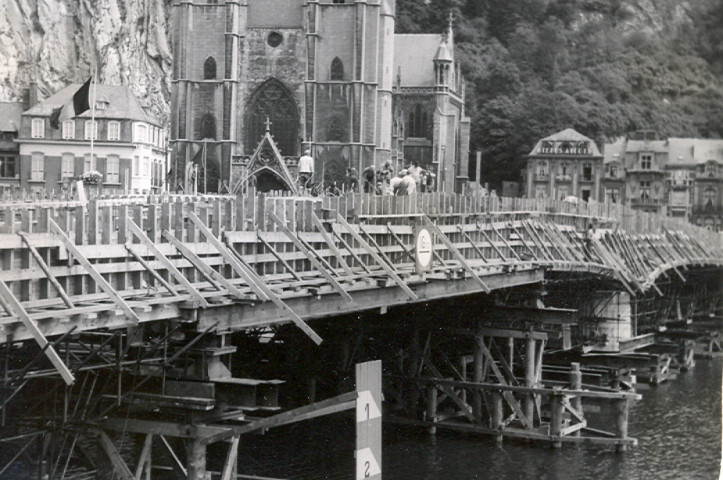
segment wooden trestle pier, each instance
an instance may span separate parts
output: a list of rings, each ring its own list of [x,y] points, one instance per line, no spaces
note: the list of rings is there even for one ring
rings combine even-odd
[[[83,203],[3,204],[0,226],[0,364],[2,369],[0,478],[31,453],[38,478],[78,478],[111,468],[123,479],[151,478],[153,469],[171,469],[191,480],[207,478],[206,449],[221,442],[228,451],[221,478],[235,478],[238,439],[245,433],[344,410],[353,399],[347,373],[356,361],[379,357],[384,361],[386,407],[394,421],[532,440],[610,444],[622,449],[637,442],[627,432],[628,404],[641,396],[625,388],[625,375],[636,368],[619,359],[627,352],[663,360],[685,335],[660,339],[660,327],[667,322],[719,315],[720,275],[723,259],[720,237],[703,229],[608,204],[580,204],[435,193],[396,198],[357,194],[327,198],[265,196],[102,198]],[[611,405],[616,424],[611,433],[590,425],[584,406],[596,402]],[[139,452],[123,452],[118,436],[139,434]],[[614,335],[602,326],[625,323],[626,334]],[[591,356],[617,356],[614,364],[585,360]],[[622,314],[610,319],[610,304],[623,302]],[[329,381],[329,358],[333,358],[336,382]],[[552,366],[542,364],[549,355],[559,358]],[[591,384],[609,374],[613,381]],[[158,449],[163,460],[151,461]]]

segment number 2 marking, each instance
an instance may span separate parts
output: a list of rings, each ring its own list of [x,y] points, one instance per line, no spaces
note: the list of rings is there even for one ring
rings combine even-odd
[[[370,471],[369,473],[370,466],[370,462],[366,460],[364,464],[365,466],[364,476],[365,478],[370,477]]]

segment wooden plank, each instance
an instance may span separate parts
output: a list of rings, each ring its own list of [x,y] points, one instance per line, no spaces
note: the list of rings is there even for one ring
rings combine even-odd
[[[26,311],[14,295],[6,283],[0,280],[0,297],[2,297],[3,305],[10,315],[17,316],[31,334],[41,348],[45,348],[45,354],[60,374],[66,384],[71,385],[75,379],[73,375],[52,346],[36,324],[30,317]]]
[[[231,441],[224,465],[224,468],[220,480],[237,480],[237,462],[238,448],[240,436],[234,436]]]
[[[483,253],[479,247],[475,244],[473,240],[466,232],[463,225],[458,225],[457,227],[459,231],[472,247],[481,259],[486,263],[488,263],[488,262],[485,258]]]
[[[281,262],[285,269],[297,280],[301,280],[301,278],[296,272],[280,254],[271,246],[269,242],[265,240],[261,234],[261,232],[257,232],[258,238],[261,242],[278,261]]]
[[[311,263],[326,279],[339,294],[349,302],[353,302],[352,298],[344,288],[329,272],[318,260],[315,256],[300,239],[295,236],[293,232],[272,212],[268,210],[267,216],[281,229],[297,248],[305,254]]]
[[[193,223],[197,226],[201,233],[206,237],[207,241],[213,245],[230,265],[239,273],[254,291],[258,290],[260,298],[270,300],[280,309],[288,315],[288,317],[318,345],[322,342],[321,337],[292,310],[279,296],[274,293],[256,273],[246,267],[231,254],[227,249],[208,229],[193,212],[189,212],[189,217]]]
[[[146,248],[148,248],[153,254],[187,291],[202,308],[207,308],[209,304],[196,288],[190,282],[156,246],[145,234],[139,226],[134,221],[129,219],[128,226],[132,234],[136,236]]]
[[[58,236],[65,247],[84,268],[97,284],[128,316],[135,324],[141,320],[133,310],[120,296],[85,257],[81,253],[75,245],[52,219],[48,219],[51,230]]]
[[[244,434],[256,431],[285,425],[331,413],[330,407],[335,409],[332,411],[341,411],[355,407],[358,394],[358,392],[354,391],[287,411],[276,415],[252,422],[248,424],[239,426],[231,426],[224,432],[208,436],[201,439],[202,443],[207,444],[213,443]]]
[[[311,218],[313,223],[316,228],[322,235],[325,241],[337,259],[338,263],[344,270],[348,275],[353,275],[352,271],[341,254],[339,250],[336,246],[333,240],[316,214],[312,210]]]
[[[517,400],[509,390],[503,390],[503,397],[526,428],[530,429],[533,428],[531,420],[527,418]],[[483,342],[479,345],[490,366],[501,385],[508,386],[508,384],[504,376],[497,366],[495,360],[486,345]],[[525,388],[528,391],[533,389]]]
[[[204,260],[197,255],[178,239],[174,237],[170,231],[164,230],[161,235],[177,248],[179,252],[191,262],[195,267],[220,284],[231,293],[238,298],[246,298],[246,296],[234,285],[227,279],[217,271],[205,263]]]
[[[147,469],[149,476],[150,474],[151,466],[149,460],[150,458],[153,435],[149,433],[146,436],[136,469],[134,477],[134,480],[141,480],[143,472],[146,468],[146,464],[149,464]]]
[[[490,293],[491,290],[467,262],[463,255],[461,253],[449,239],[431,220],[426,214],[421,218],[423,218],[428,227],[437,235],[457,259],[464,268],[482,288],[486,293]]]
[[[125,246],[127,250],[146,270],[150,274],[174,296],[179,296],[179,293],[163,278],[158,273],[155,269],[151,267],[145,259],[143,259],[141,255],[135,251],[130,243],[126,243]]]
[[[125,462],[116,448],[112,441],[105,432],[98,430],[97,431],[99,442],[109,459],[113,467],[113,474],[118,476],[121,480],[134,480],[134,476],[130,469]]]
[[[269,300],[270,298],[265,288],[264,282],[259,279],[256,274],[239,262],[237,259],[218,238],[214,236],[206,226],[193,212],[189,212],[188,217],[196,226],[206,238],[207,242],[213,246],[221,255],[226,263],[230,265],[233,269],[249,286],[261,300]]]
[[[374,259],[408,296],[412,300],[418,300],[419,298],[399,276],[371,247],[358,233],[354,231],[347,221],[337,212],[337,220],[350,234],[369,255]]]
[[[49,267],[42,258],[37,250],[23,232],[19,232],[18,234],[26,245],[34,258],[49,281],[68,308],[74,308],[75,306],[51,271]]]

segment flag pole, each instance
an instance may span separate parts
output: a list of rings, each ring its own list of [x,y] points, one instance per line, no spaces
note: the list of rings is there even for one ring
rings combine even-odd
[[[93,170],[95,170],[94,147],[94,140],[98,130],[95,121],[96,92],[96,88],[97,66],[95,66],[93,75],[91,79],[92,94],[91,107],[91,127],[92,129],[90,139],[90,164]]]

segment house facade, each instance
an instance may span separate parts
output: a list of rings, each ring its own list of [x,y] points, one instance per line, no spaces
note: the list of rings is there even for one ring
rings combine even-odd
[[[249,0],[242,2],[173,2],[172,17],[174,63],[172,89],[171,139],[174,185],[184,185],[186,172],[199,171],[207,191],[232,190],[249,169],[251,158],[268,130],[294,178],[299,156],[308,148],[315,160],[315,181],[342,182],[351,168],[359,174],[371,165],[379,169],[388,159],[398,166],[411,159],[438,175],[440,189],[452,191],[466,184],[469,143],[469,121],[464,112],[464,84],[454,57],[454,39],[449,27],[444,34],[399,35],[395,33],[395,0]],[[277,184],[282,186],[288,180],[278,177]]]
[[[71,101],[74,93],[80,88],[80,84],[73,84],[35,105],[23,113],[17,141],[19,148],[19,176],[20,188],[33,192],[57,192],[68,191],[85,172],[96,171],[102,175],[98,187],[107,193],[144,193],[159,192],[164,189],[167,166],[166,134],[160,123],[146,112],[128,88],[123,86],[95,85],[95,115],[89,110],[72,119],[64,121],[54,129],[49,120],[53,110]],[[91,138],[93,145],[93,153],[91,157]]]
[[[697,225],[717,231],[723,231],[723,140],[715,139],[675,138],[659,139],[654,132],[645,131],[635,133],[605,145],[604,152],[605,170],[604,187],[606,200],[623,202],[635,209],[662,214],[687,220]]]
[[[21,117],[23,109],[23,104],[14,102],[0,102],[0,194],[9,191],[14,191],[20,189],[19,160],[19,145],[16,141],[21,123]]]
[[[525,174],[526,194],[527,198],[553,198],[559,200],[572,196],[584,201],[602,201],[603,197],[602,185],[603,169],[603,158],[593,140],[572,129],[566,129],[538,141],[528,156]]]

